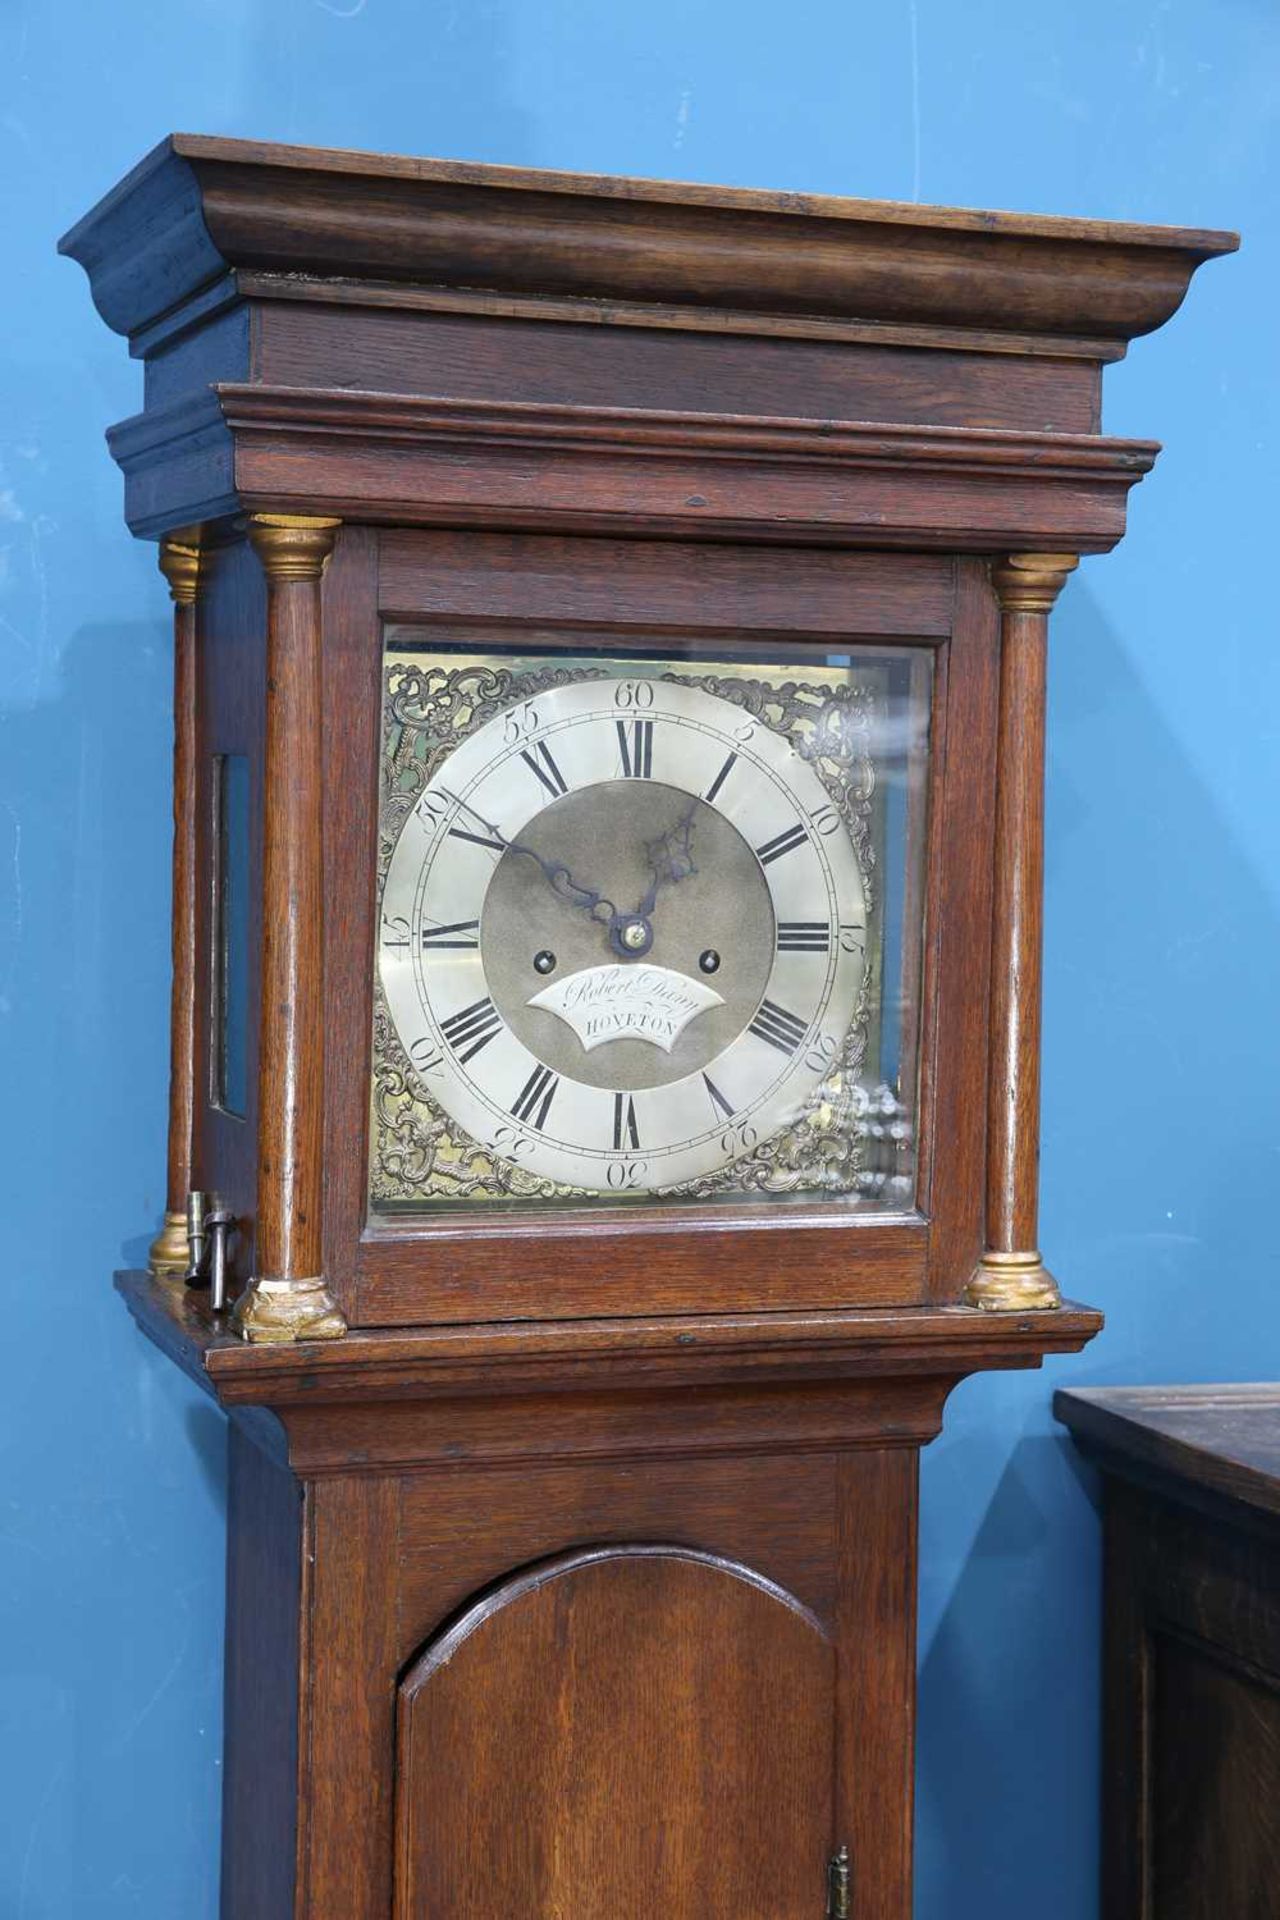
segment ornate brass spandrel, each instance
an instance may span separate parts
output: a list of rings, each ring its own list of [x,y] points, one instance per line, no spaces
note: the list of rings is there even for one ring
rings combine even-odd
[[[883,965],[874,818],[878,787],[873,748],[879,696],[872,673],[853,683],[829,670],[806,681],[780,669],[775,680],[747,667],[702,673],[652,663],[655,674],[716,694],[786,737],[816,772],[840,813],[859,863],[868,904],[865,964],[853,1018],[827,1072],[793,1123],[709,1176],[654,1191],[652,1197],[680,1201],[753,1196],[845,1198],[903,1212],[913,1204],[914,1119],[906,1101],[893,1087],[864,1079],[880,1005]],[[434,1104],[403,1051],[375,977],[372,1050],[370,1202],[397,1210],[419,1203],[580,1203],[600,1196],[529,1173],[478,1144]],[[610,676],[585,660],[568,665],[513,666],[493,657],[461,660],[453,665],[393,652],[384,665],[384,713],[377,881],[379,897],[402,825],[439,767],[461,742],[514,704],[559,686]]]

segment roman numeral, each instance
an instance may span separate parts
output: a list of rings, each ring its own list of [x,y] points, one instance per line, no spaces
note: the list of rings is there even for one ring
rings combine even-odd
[[[747,1030],[789,1056],[797,1050],[807,1030],[807,1023],[766,998]]]
[[[777,927],[777,948],[779,952],[796,951],[828,952],[830,943],[830,922],[778,922]]]
[[[731,1120],[734,1116],[735,1109],[710,1079],[704,1070],[701,1076],[714,1109],[726,1120]]]
[[[567,793],[567,786],[559,769],[546,744],[540,740],[530,749],[521,750],[520,757],[553,799]]]
[[[545,1124],[559,1081],[552,1071],[544,1066],[536,1066],[510,1110],[515,1118],[540,1130]]]
[[[456,1055],[460,1064],[465,1064],[502,1030],[503,1022],[491,999],[485,997],[441,1022],[441,1032]]]
[[[454,825],[449,830],[449,835],[501,854],[507,850],[504,843],[489,836],[475,833]]]
[[[638,1150],[640,1143],[633,1097],[617,1091],[614,1096],[613,1148],[619,1152],[625,1145]]]
[[[421,931],[421,942],[423,951],[446,949],[464,949],[473,950],[478,948],[478,919],[465,922],[448,924],[436,927],[423,927]]]
[[[766,866],[805,843],[807,836],[805,828],[798,824],[785,830],[755,849],[762,866]]]
[[[706,803],[713,803],[716,797],[732,769],[738,758],[738,752],[734,751],[729,754],[716,776],[705,796]]]
[[[650,778],[652,773],[653,721],[648,719],[625,720],[619,719],[615,722],[618,734],[623,778]]]

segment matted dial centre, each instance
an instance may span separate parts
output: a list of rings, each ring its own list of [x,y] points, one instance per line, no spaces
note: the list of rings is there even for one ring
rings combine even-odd
[[[755,1015],[774,963],[776,939],[771,899],[758,859],[739,832],[718,809],[657,780],[597,782],[550,804],[520,830],[520,841],[548,862],[565,864],[575,886],[604,897],[593,914],[552,888],[536,859],[510,849],[498,862],[485,896],[480,933],[488,991],[502,1017],[535,1056],[558,1073],[589,1085],[630,1090],[667,1084],[714,1060]],[[625,1038],[588,1051],[558,1016],[528,1003],[548,982],[532,970],[533,956],[543,950],[555,954],[554,980],[612,961],[662,966],[697,982],[700,956],[711,947],[725,957],[715,979],[721,1003],[692,1020],[670,1055],[643,1040]],[[655,884],[652,851],[687,818],[687,875],[660,880],[649,915],[635,911]]]

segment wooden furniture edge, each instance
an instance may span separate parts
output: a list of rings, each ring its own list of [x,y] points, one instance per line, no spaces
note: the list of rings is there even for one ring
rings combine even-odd
[[[1053,1400],[1054,1417],[1069,1430],[1076,1443],[1102,1470],[1188,1505],[1246,1505],[1258,1514],[1280,1522],[1280,1480],[1237,1458],[1224,1459],[1222,1452],[1142,1419],[1143,1411],[1153,1414],[1163,1409],[1196,1410],[1268,1408],[1280,1418],[1280,1388],[1265,1382],[1168,1388],[1058,1389]]]

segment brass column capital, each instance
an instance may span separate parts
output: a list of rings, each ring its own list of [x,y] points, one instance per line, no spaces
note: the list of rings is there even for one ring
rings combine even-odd
[[[199,577],[200,554],[199,546],[166,535],[161,541],[158,553],[158,565],[169,586],[172,600],[179,606],[189,606],[195,603]]]
[[[1052,609],[1061,590],[1070,574],[1078,565],[1080,556],[1068,553],[1019,553],[1006,556],[992,566],[992,582],[1004,612],[1047,613]]]
[[[261,513],[249,516],[248,535],[270,584],[319,580],[332,551],[341,522],[337,519],[280,514]]]

